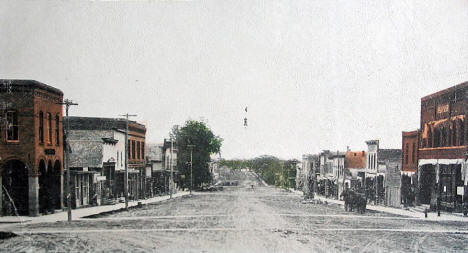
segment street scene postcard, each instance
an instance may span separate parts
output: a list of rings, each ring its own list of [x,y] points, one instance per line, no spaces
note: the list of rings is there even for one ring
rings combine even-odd
[[[0,252],[136,252],[186,253],[434,252],[468,252],[468,0],[138,0],[0,0]]]

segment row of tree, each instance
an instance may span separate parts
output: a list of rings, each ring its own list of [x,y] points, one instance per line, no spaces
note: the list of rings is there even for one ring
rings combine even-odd
[[[235,170],[242,169],[249,169],[253,171],[263,179],[267,184],[274,185],[279,187],[288,188],[295,188],[296,182],[295,183],[296,173],[296,166],[298,162],[297,160],[282,160],[274,156],[265,155],[251,159],[245,159],[223,160],[220,161],[220,166],[225,166]]]
[[[193,164],[193,184],[194,188],[198,188],[204,184],[212,183],[212,176],[209,169],[212,154],[219,154],[223,139],[215,135],[208,126],[204,122],[192,120],[188,120],[183,127],[174,126],[169,136],[175,141],[175,146],[178,152],[177,161],[177,168],[180,173],[179,185],[184,188],[190,188],[190,180],[191,176],[190,163],[192,159]]]

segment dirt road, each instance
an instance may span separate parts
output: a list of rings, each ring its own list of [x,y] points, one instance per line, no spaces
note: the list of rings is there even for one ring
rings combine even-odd
[[[451,222],[430,222],[419,219],[393,216],[381,213],[367,213],[363,215],[346,212],[340,206],[323,204],[302,204],[300,196],[280,189],[262,186],[252,174],[235,174],[241,183],[237,187],[225,187],[224,191],[208,193],[196,193],[191,197],[185,197],[119,213],[75,221],[70,224],[65,222],[26,225],[15,229],[20,236],[0,241],[0,251],[59,252],[65,251],[158,252],[409,252],[463,252],[468,246],[468,230],[464,225]]]

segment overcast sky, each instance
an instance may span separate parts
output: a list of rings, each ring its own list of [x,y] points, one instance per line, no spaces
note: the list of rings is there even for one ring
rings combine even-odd
[[[147,142],[162,142],[174,124],[182,125],[186,119],[205,120],[215,133],[223,138],[222,156],[226,158],[245,158],[268,154],[286,158],[299,157],[305,153],[314,153],[324,149],[345,150],[347,145],[353,150],[363,150],[368,139],[380,139],[382,147],[401,148],[401,131],[419,128],[420,97],[468,80],[468,0],[344,1],[303,0],[275,1],[147,1],[127,2],[41,1],[0,0],[0,78],[34,79],[61,89],[66,97],[80,103],[71,109],[71,114],[81,116],[114,117],[127,112],[139,115],[134,119],[147,125]],[[248,128],[243,126],[243,117],[248,117]]]

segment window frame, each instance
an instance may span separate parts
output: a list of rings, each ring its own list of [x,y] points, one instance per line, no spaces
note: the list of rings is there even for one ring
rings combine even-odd
[[[39,142],[40,144],[44,144],[44,114],[41,110],[39,113]]]
[[[6,124],[7,124],[5,129],[6,135],[5,135],[7,143],[15,143],[19,142],[19,125],[18,120],[19,122],[18,116],[18,112],[15,110],[7,110],[5,113]],[[16,139],[10,139],[10,125],[9,127],[10,121],[10,117],[11,113],[13,118],[12,120],[13,122],[11,126],[13,129],[13,133],[17,132],[16,133]],[[16,125],[15,123],[16,120]],[[13,136],[15,135],[14,133]]]

